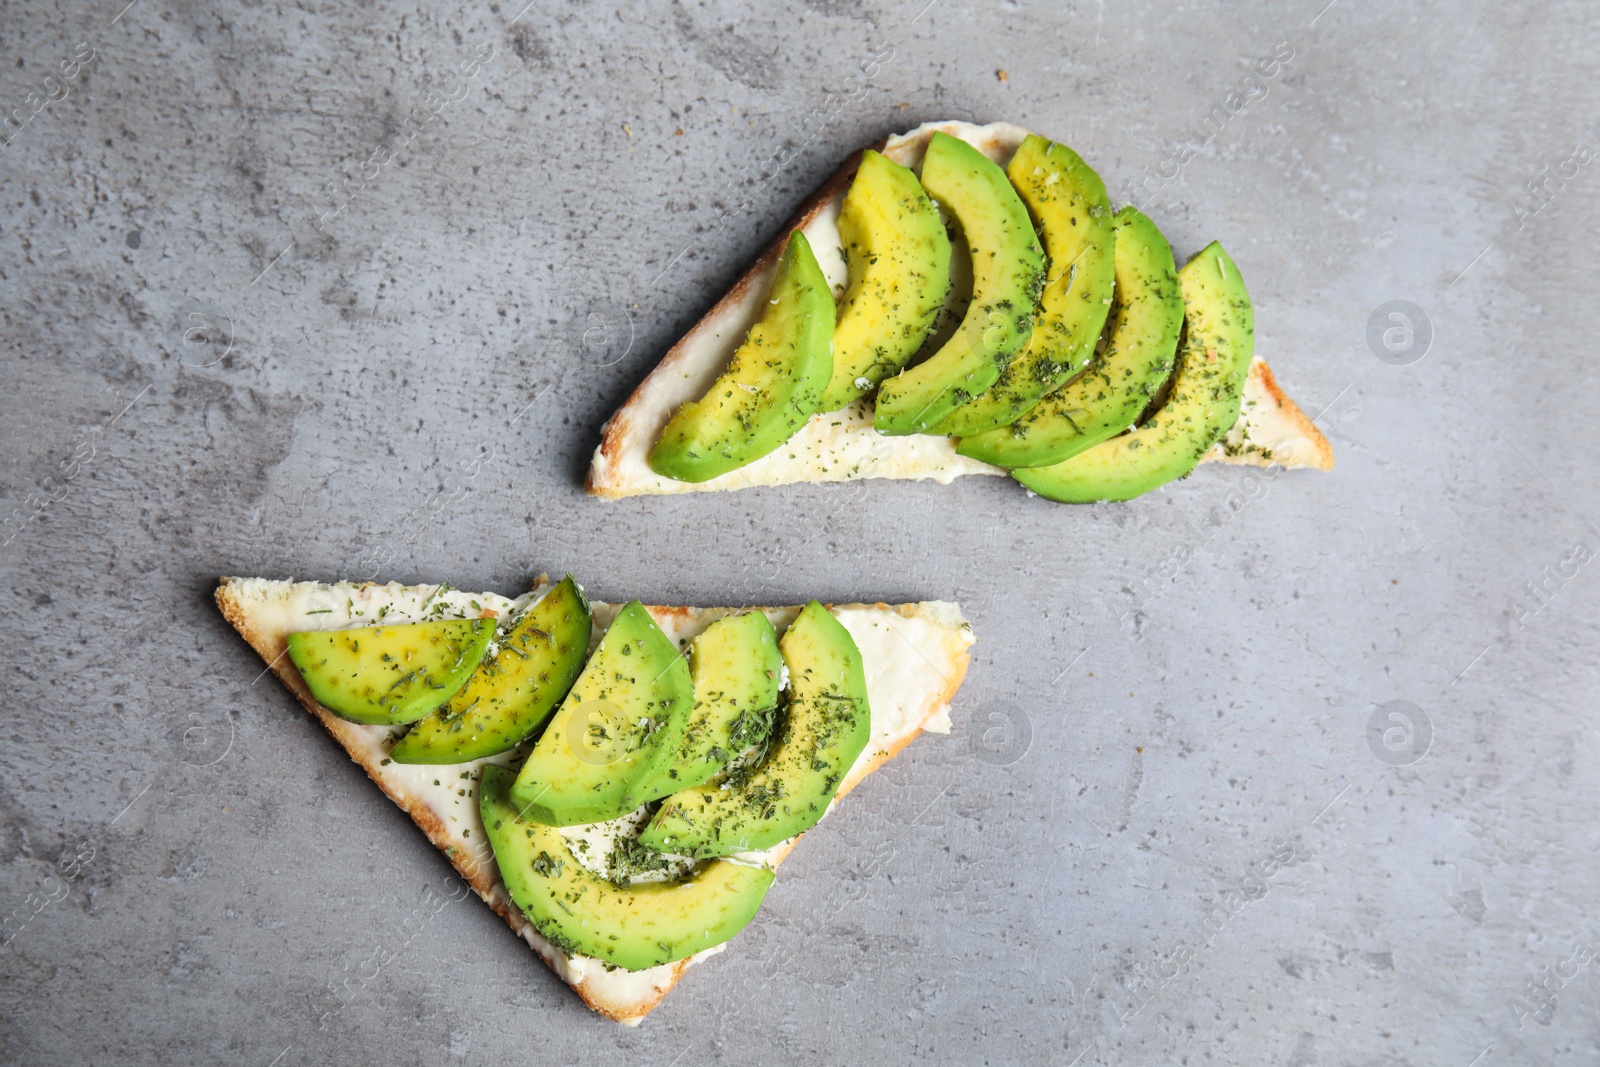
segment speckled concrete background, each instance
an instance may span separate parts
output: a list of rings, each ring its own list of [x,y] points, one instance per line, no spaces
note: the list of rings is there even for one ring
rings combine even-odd
[[[819,0],[790,5],[276,5],[113,0],[0,6],[0,95],[15,118],[0,152],[0,366],[4,366],[0,612],[10,713],[0,729],[0,1058],[9,1063],[1128,1063],[1567,1065],[1600,1063],[1600,782],[1594,770],[1600,474],[1594,418],[1597,36],[1589,4],[1495,0],[1077,4]],[[450,869],[279,688],[208,603],[218,574],[440,580],[514,594],[536,573],[571,569],[598,598],[700,603],[956,597],[981,637],[949,738],[926,738],[870,781],[790,861],[757,922],[634,1031],[594,1017],[481,905],[447,904]],[[1183,256],[1219,235],[1245,270],[1258,306],[1260,350],[1336,444],[1338,471],[1260,477],[1216,468],[1130,506],[1054,507],[999,480],[808,487],[608,504],[583,497],[579,478],[602,420],[849,149],[941,117],[1014,120],[1075,144],[1121,198],[1147,202]]]

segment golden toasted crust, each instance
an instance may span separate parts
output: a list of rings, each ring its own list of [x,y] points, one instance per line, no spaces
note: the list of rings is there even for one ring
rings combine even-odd
[[[1269,365],[1257,356],[1251,363],[1244,385],[1241,412],[1235,424],[1202,458],[1202,462],[1219,462],[1234,465],[1332,470],[1333,454],[1330,444],[1314,423],[1279,387]]]
[[[316,718],[395,804],[406,812],[486,903],[521,937],[526,921],[499,884],[498,871],[491,856],[481,860],[454,841],[442,818],[419,799],[388,786],[369,746],[360,743],[359,729],[318,703],[287,656],[286,634],[261,624],[240,594],[239,579],[222,578],[214,596],[220,611],[310,714]],[[943,652],[945,686],[936,700],[928,702],[919,719],[884,750],[854,768],[841,785],[837,796],[841,798],[876,768],[903,749],[950,703],[961,683],[970,660],[966,642],[952,637]],[[672,964],[662,980],[643,993],[627,998],[614,997],[596,982],[584,979],[572,983],[550,960],[538,955],[577,992],[591,1009],[618,1022],[636,1023],[652,1011],[677,983],[693,961],[689,958]],[[659,620],[672,618],[687,621],[703,613],[723,610],[680,607],[650,607],[651,614]],[[919,604],[879,605],[872,605],[911,618],[919,611]],[[774,853],[775,865],[791,852],[798,837]]]
[[[1264,359],[1258,362],[1261,381],[1266,391],[1276,402],[1283,417],[1290,421],[1311,446],[1312,458],[1302,460],[1303,465],[1325,471],[1332,471],[1335,462],[1332,447],[1324,434],[1294,401],[1286,395],[1279,386],[1271,369]]]

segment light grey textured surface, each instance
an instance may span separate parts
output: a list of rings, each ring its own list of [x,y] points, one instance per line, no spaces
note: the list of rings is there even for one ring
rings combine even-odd
[[[1600,1063],[1600,782],[1594,770],[1597,621],[1594,241],[1600,173],[1574,146],[1597,144],[1591,5],[1497,0],[1074,4],[819,0],[793,5],[309,5],[1,4],[0,93],[30,119],[0,152],[0,366],[4,367],[0,608],[9,714],[0,730],[0,1059],[6,1062],[1093,1063],[1571,1065]],[[441,580],[514,594],[537,572],[569,569],[599,598],[694,603],[959,598],[981,639],[947,739],[926,737],[868,782],[793,856],[757,921],[633,1031],[595,1017],[476,901],[432,909],[452,883],[445,863],[262,669],[208,602],[218,574]],[[1122,199],[1150,172],[1152,210],[1182,256],[1220,236],[1246,272],[1258,309],[1259,349],[1336,445],[1338,470],[1267,478],[1216,467],[1129,506],[1054,507],[999,479],[809,487],[605,504],[582,496],[579,479],[602,420],[847,151],[929,118],[1009,119],[1073,143]],[[1421,361],[1397,367],[1368,348],[1368,317],[1396,298],[1424,308],[1434,335]],[[1432,738],[1416,763],[1388,710],[1398,699]],[[431,88],[458,95],[408,137],[401,124]],[[1251,98],[1209,141],[1195,126],[1238,89]],[[43,80],[83,42],[96,58],[64,83]],[[1294,55],[1273,77],[1244,79],[1283,42]],[[361,187],[341,212],[326,188]]]

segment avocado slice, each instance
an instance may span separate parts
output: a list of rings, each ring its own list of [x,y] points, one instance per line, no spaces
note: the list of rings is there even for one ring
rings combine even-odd
[[[717,775],[731,759],[768,739],[778,701],[782,664],[776,632],[763,612],[753,611],[720,619],[695,638],[689,649],[690,669],[694,684],[695,704],[684,731],[680,754],[668,773],[671,792],[699,786]]]
[[[932,332],[950,287],[950,242],[937,208],[912,171],[869,149],[863,152],[859,168],[843,203],[838,224],[848,268],[849,285],[840,304],[833,339],[833,368],[818,410],[834,411],[863,396],[889,375],[899,372]]]
[[[950,340],[926,360],[881,383],[876,402],[874,425],[877,431],[888,436],[927,432],[957,406],[992,386],[1012,357],[1028,343],[1045,270],[1043,254],[1027,210],[1002,169],[965,141],[936,131],[928,142],[921,173],[922,186],[953,216],[962,229],[972,257],[973,294],[963,320]]]
[[[1177,273],[1185,308],[1186,330],[1169,396],[1153,416],[1137,429],[1105,441],[1059,464],[1015,470],[1012,477],[1043,497],[1064,502],[1129,499],[1190,473],[1207,450],[1237,421],[1243,388],[1253,354],[1253,309],[1240,272],[1219,243],[1212,242]]]
[[[647,846],[663,852],[705,858],[768,848],[810,829],[826,811],[844,777],[869,740],[871,723],[862,657],[849,632],[824,606],[813,600],[783,634],[780,646],[790,677],[789,701],[764,758],[746,772],[736,772],[722,785],[703,785],[668,797],[638,839]]]
[[[1082,376],[1055,389],[1013,425],[959,440],[956,450],[962,455],[1004,467],[1037,467],[1061,462],[1131,427],[1171,373],[1184,316],[1183,299],[1170,246],[1155,224],[1131,205],[1117,212],[1115,255],[1116,294],[1107,343]]]
[[[1005,170],[1041,233],[1050,266],[1028,346],[1011,360],[992,387],[951,412],[934,428],[937,432],[966,437],[1012,424],[1059,384],[1082,371],[1093,355],[1110,309],[1115,279],[1114,251],[1116,236],[1110,202],[1101,178],[1071,148],[1031,133],[1019,147]]]
[[[729,940],[753,918],[774,878],[772,870],[716,860],[682,882],[637,883],[621,888],[583,867],[574,857],[559,829],[522,818],[510,788],[513,776],[509,770],[492,764],[484,766],[479,788],[479,810],[502,879],[514,903],[552,945],[571,956],[588,956],[627,970],[641,970],[679,960]]]
[[[433,711],[465,684],[483,656],[495,630],[492,619],[464,619],[336,630],[291,633],[287,638],[288,653],[316,700],[345,719],[368,725],[393,725],[413,722]]]
[[[815,413],[832,371],[831,341],[835,326],[835,309],[832,292],[803,233],[793,232],[777,268],[762,318],[752,327],[726,369],[700,399],[686,403],[671,417],[649,455],[649,465],[657,474],[686,482],[706,481],[757,460],[783,444]]]
[[[389,753],[393,762],[405,764],[456,764],[487,757],[510,749],[540,727],[565,696],[582,668],[590,643],[591,619],[589,605],[571,575],[508,623],[499,640],[498,654],[484,659],[464,686],[442,706],[421,720]]]
[[[524,764],[511,791],[520,810],[533,821],[559,826],[591,823],[615,818],[674,790],[664,773],[679,753],[684,727],[692,710],[694,690],[687,663],[641,603],[632,600],[619,612]]]

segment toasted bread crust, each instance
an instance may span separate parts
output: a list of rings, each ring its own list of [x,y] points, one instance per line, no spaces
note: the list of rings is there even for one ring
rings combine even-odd
[[[1277,403],[1281,416],[1292,424],[1311,447],[1313,458],[1301,461],[1304,466],[1331,472],[1335,463],[1333,450],[1327,438],[1298,405],[1284,393],[1278,384],[1270,366],[1265,360],[1258,360],[1259,376],[1264,389]]]
[[[491,856],[481,861],[457,846],[442,818],[419,799],[389,787],[368,747],[360,743],[356,727],[317,702],[287,655],[286,635],[261,625],[240,593],[239,579],[223,577],[214,595],[220,611],[304,707],[318,720],[387,796],[411,817],[462,877],[520,938],[528,924],[499,883],[498,871]],[[688,969],[694,959],[679,960],[645,994],[626,999],[617,998],[591,980],[570,981],[542,952],[535,952],[557,975],[567,981],[591,1009],[615,1021],[635,1025],[654,1009]],[[945,685],[937,699],[927,703],[916,723],[870,760],[856,766],[841,784],[837,797],[841,798],[874,770],[904,748],[947,707],[962,682],[970,657],[963,642],[958,652],[953,645],[945,651]],[[655,616],[687,620],[702,612],[719,610],[676,607],[650,609]],[[920,607],[914,604],[889,605],[880,603],[872,606],[912,618]],[[773,855],[776,864],[791,852],[798,837]]]

